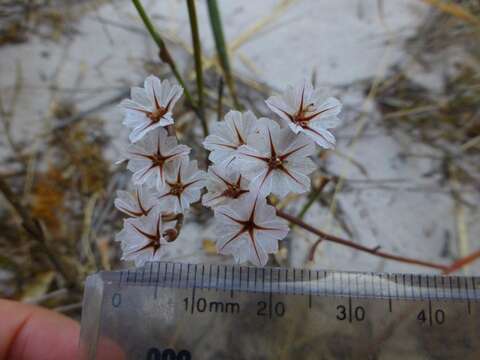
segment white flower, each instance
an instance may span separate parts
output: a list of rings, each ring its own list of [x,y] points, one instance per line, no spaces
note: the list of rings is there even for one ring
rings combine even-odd
[[[162,187],[165,181],[165,173],[172,169],[171,162],[178,158],[187,156],[191,149],[185,145],[177,145],[177,141],[175,137],[167,135],[166,129],[160,128],[144,136],[146,137],[137,143],[129,145],[127,149],[127,157],[129,160],[127,168],[134,173],[133,178],[134,184],[138,185],[145,184],[151,187],[156,186],[158,189]]]
[[[151,211],[155,204],[155,200],[156,196],[150,189],[146,189],[142,186],[137,186],[134,192],[124,191],[121,190],[117,191],[117,197],[114,202],[115,207],[119,210],[128,215],[132,217],[136,217],[145,216]]]
[[[162,214],[160,208],[154,207],[148,215],[136,218],[131,218],[124,220],[124,228],[116,236],[116,241],[120,241],[123,253],[122,260],[134,260],[137,267],[140,266],[146,262],[159,260],[164,254],[166,245],[169,241],[169,229],[164,228],[162,222]]]
[[[264,266],[267,262],[269,253],[274,253],[278,251],[278,241],[284,238],[287,234],[289,230],[287,223],[276,216],[274,207],[267,205],[265,199],[250,194],[242,199],[232,201],[229,206],[219,206],[215,211],[217,242],[217,248],[220,254],[232,254],[238,263],[249,261],[257,266]]]
[[[308,191],[310,187],[310,180],[308,176],[316,167],[308,156],[314,153],[315,147],[312,141],[302,134],[296,135],[287,128],[281,128],[272,120],[264,119],[261,133],[251,135],[248,139],[247,144],[239,148],[237,156],[242,175],[250,180],[250,190],[254,192],[259,191],[263,196],[272,193],[282,197],[290,192],[301,193]]]
[[[339,122],[337,115],[340,113],[342,105],[336,98],[324,96],[321,91],[315,90],[308,80],[296,86],[288,86],[285,92],[282,96],[272,96],[266,102],[267,106],[281,118],[292,130],[296,134],[302,132],[309,136],[320,146],[324,148],[333,148],[336,142],[333,134],[327,130],[336,127]]]
[[[215,207],[224,204],[233,199],[240,199],[244,197],[248,194],[248,181],[237,171],[232,168],[234,167],[216,166],[210,166],[208,170],[208,177],[206,186],[208,191],[202,198],[202,205],[209,207]]]
[[[173,124],[172,109],[183,93],[183,89],[178,85],[171,85],[168,79],[163,81],[150,74],[144,81],[144,88],[136,87],[131,87],[131,99],[126,99],[122,101],[121,106],[124,110],[125,115],[124,124],[128,127],[133,129],[129,137],[133,143],[139,140],[150,131],[156,128]]]
[[[214,124],[211,127],[211,134],[205,138],[203,145],[206,149],[211,151],[209,158],[214,164],[226,164],[230,162],[234,159],[237,150],[241,145],[245,144],[248,136],[256,131],[257,127],[257,120],[253,113],[248,111],[243,114],[237,111],[229,111],[225,116],[225,120]]]
[[[201,195],[201,190],[205,185],[205,179],[206,175],[204,171],[198,170],[197,161],[190,161],[186,158],[182,159],[178,159],[173,163],[172,170],[166,174],[165,184],[159,191],[158,198],[159,204],[170,212],[177,213],[181,212],[182,214],[190,205],[190,204],[199,200]]]

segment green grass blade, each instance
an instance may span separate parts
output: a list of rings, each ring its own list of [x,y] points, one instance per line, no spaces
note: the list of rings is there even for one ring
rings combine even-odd
[[[240,104],[239,104],[236,92],[235,85],[229,62],[228,52],[225,41],[222,24],[221,18],[217,2],[216,0],[207,0],[207,4],[211,26],[214,37],[216,48],[218,59],[219,57],[220,64],[224,73],[225,79],[234,103],[234,106],[238,109],[240,109]]]
[[[208,134],[208,127],[205,116],[204,95],[203,73],[202,62],[202,54],[201,45],[198,28],[198,24],[195,6],[195,0],[187,0],[187,4],[189,16],[192,39],[194,54],[196,76],[196,80],[198,96],[198,109],[200,114],[200,118],[205,138]]]

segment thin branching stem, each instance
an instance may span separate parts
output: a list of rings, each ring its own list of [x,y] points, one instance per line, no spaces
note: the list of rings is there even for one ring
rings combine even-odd
[[[448,267],[447,271],[445,271],[445,274],[449,274],[457,271],[472,263],[480,258],[480,250],[476,250],[478,251],[473,252],[470,254],[455,261]]]
[[[324,240],[343,245],[376,256],[396,261],[430,268],[440,270],[444,272],[448,271],[449,266],[411,258],[396,255],[381,251],[378,247],[370,248],[353,242],[324,232],[308,224],[294,216],[277,209],[277,215],[282,218],[318,236]]]
[[[17,200],[17,196],[13,192],[8,184],[0,177],[0,192],[15,210],[22,221],[22,225],[26,232],[32,236],[39,244],[56,270],[65,281],[68,288],[77,286],[75,279],[66,269],[66,266],[61,261],[56,254],[52,252],[47,243],[44,230],[38,220],[32,217],[22,204]]]
[[[187,4],[189,16],[192,39],[194,54],[196,76],[196,80],[198,96],[198,109],[200,114],[200,118],[205,138],[208,134],[208,126],[205,115],[204,90],[203,75],[202,56],[201,43],[199,35],[197,16],[196,11],[195,4],[195,0],[187,0]]]
[[[161,60],[167,63],[170,67],[174,75],[179,83],[184,89],[184,93],[187,100],[192,107],[195,108],[195,104],[191,95],[187,88],[183,79],[179,72],[175,62],[171,56],[166,45],[164,41],[153,25],[143,6],[139,0],[132,0],[132,4],[133,3],[146,28],[159,49],[159,56]]]
[[[229,60],[228,51],[225,40],[224,35],[221,17],[217,2],[216,0],[207,0],[207,4],[211,26],[214,37],[217,53],[226,81],[228,87],[234,103],[235,109],[240,109],[241,107],[237,96],[234,79],[232,73]]]

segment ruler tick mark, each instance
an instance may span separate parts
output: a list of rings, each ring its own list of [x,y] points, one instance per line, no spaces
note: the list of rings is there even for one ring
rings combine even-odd
[[[242,268],[240,265],[239,272],[239,289],[241,292],[242,288]]]
[[[432,326],[432,307],[431,300],[428,300],[428,304],[429,318],[429,325]]]
[[[280,288],[281,278],[280,280],[281,275],[281,271],[279,270],[277,270],[277,291],[280,292]]]
[[[232,266],[231,282],[230,289],[230,297],[233,298],[234,296],[234,285],[235,273],[234,275],[235,268],[236,267]]]
[[[149,272],[149,278],[148,283],[151,284],[152,282],[153,265],[153,263],[150,263]]]
[[[413,274],[410,274],[410,281],[411,297],[413,299],[415,299],[414,292],[414,278]]]
[[[304,272],[302,268],[301,271],[301,284],[302,282],[301,289],[301,295],[304,295],[304,290],[302,289],[304,289],[303,285],[304,279]]]
[[[183,264],[181,263],[180,262],[179,278],[179,282],[178,286],[181,287],[182,277],[183,268]]]
[[[458,297],[458,298],[462,298],[462,290],[461,292],[462,286],[460,280],[460,278],[456,277],[455,278],[457,283]]]
[[[224,271],[223,286],[223,291],[226,291],[227,275],[227,266],[223,266]]]
[[[208,290],[211,290],[211,282],[212,268],[212,264],[210,264],[209,267],[208,283]]]
[[[422,289],[422,275],[417,275],[417,277],[419,285],[420,298],[423,300],[424,299]],[[428,292],[428,289],[427,290]]]
[[[446,291],[445,288],[445,283],[444,278],[445,280],[444,276],[442,276],[440,277],[441,281],[442,295],[442,299],[445,299],[446,296],[445,291]]]
[[[391,296],[390,281],[390,276],[391,275],[387,274],[387,292],[389,300],[391,301]]]
[[[464,280],[465,285],[466,297],[468,301],[470,300],[470,296],[468,284],[468,278],[465,277]]]
[[[311,308],[312,306],[312,285],[311,274],[311,270],[308,270],[309,286],[308,303],[308,307]]]
[[[166,287],[167,271],[168,263],[165,263],[165,267],[163,276],[162,287]]]
[[[262,291],[265,292],[265,268],[262,268]]]
[[[172,269],[170,279],[170,287],[173,287],[174,285],[175,269],[176,262],[172,264]]]
[[[447,278],[449,279],[450,296],[451,297],[453,297],[453,288],[452,281],[452,277]]]
[[[335,288],[336,290],[335,283],[335,273],[332,273],[328,275],[331,275],[331,295],[334,295],[335,293]]]
[[[433,297],[432,294],[430,287],[430,278],[427,274],[426,279],[427,295],[427,297],[430,301]]]
[[[293,294],[296,294],[296,270],[294,267],[293,272]]]
[[[351,324],[352,320],[352,301],[351,297],[348,297],[348,320]]]
[[[478,298],[476,290],[475,281],[475,277],[471,277],[472,286],[474,298],[475,302],[476,300],[477,302]]]

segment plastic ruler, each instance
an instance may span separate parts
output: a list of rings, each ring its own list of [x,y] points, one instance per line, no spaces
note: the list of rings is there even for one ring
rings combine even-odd
[[[470,277],[415,274],[385,274],[273,268],[263,268],[223,265],[172,263],[148,263],[144,268],[111,272],[100,272],[89,277],[86,284],[81,329],[81,346],[82,359],[137,359],[162,360],[239,359],[480,359],[480,311],[477,304],[480,296],[480,278]]]

